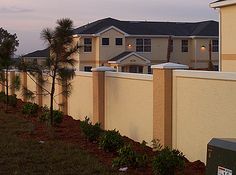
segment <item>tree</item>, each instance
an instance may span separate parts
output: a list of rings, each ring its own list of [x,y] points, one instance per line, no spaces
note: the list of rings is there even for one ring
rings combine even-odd
[[[41,34],[41,38],[45,41],[50,52],[49,57],[46,62],[46,65],[37,65],[33,64],[29,65],[29,64],[25,66],[27,71],[32,75],[40,81],[35,81],[36,84],[41,87],[44,92],[44,95],[50,95],[50,122],[53,126],[53,111],[54,107],[53,104],[55,97],[61,94],[66,97],[70,94],[71,90],[71,84],[70,82],[73,78],[75,74],[75,64],[78,62],[71,56],[78,51],[78,45],[74,43],[73,38],[73,23],[71,19],[65,18],[57,20],[57,26],[53,29],[47,28],[42,30]],[[55,87],[58,81],[64,88],[64,90],[58,94],[55,94]],[[46,81],[51,84],[49,91],[44,87],[44,82]],[[33,94],[29,90],[25,90],[26,95]],[[44,79],[45,76],[41,76],[46,74],[47,79]],[[41,95],[43,94],[38,94]]]
[[[17,39],[17,35],[8,33],[8,31],[3,29],[4,28],[0,28],[0,84],[2,84],[6,89],[6,111],[9,101],[9,88],[19,88],[19,78],[17,75],[11,85],[9,83],[9,71],[14,64],[12,57],[17,49],[15,49],[19,46],[19,42]]]

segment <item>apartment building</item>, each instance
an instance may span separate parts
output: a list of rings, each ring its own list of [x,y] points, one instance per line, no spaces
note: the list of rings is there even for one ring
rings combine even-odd
[[[212,21],[207,21],[195,23],[163,22],[131,21],[122,21],[110,18],[105,18],[83,26],[74,30],[74,37],[76,42],[80,45],[84,46],[76,56],[79,61],[79,70],[89,71],[93,67],[97,67],[102,65],[111,66],[117,69],[117,71],[131,72],[146,73],[150,72],[150,65],[162,63],[169,61],[188,65],[192,68],[207,68],[209,59],[209,43],[211,40],[212,50],[212,60],[214,65],[218,65],[218,22]],[[169,47],[170,55],[168,60],[168,45]]]
[[[79,52],[73,55],[78,61],[78,65],[77,69],[81,71],[90,71],[92,68],[102,66],[102,65],[114,67],[118,72],[147,73],[151,73],[150,65],[163,63],[168,61],[187,65],[191,68],[196,69],[207,69],[209,60],[211,58],[213,65],[218,66],[218,22],[214,21],[206,21],[193,23],[177,22],[160,22],[138,21],[122,21],[111,18],[105,18],[75,29],[73,35],[75,44],[82,46],[79,50]]]
[[[219,10],[220,28],[220,65],[219,67],[221,71],[235,72],[236,70],[236,44],[235,46],[236,37],[235,33],[236,29],[236,0],[220,0],[214,2],[210,4],[210,7],[214,8]]]
[[[38,50],[27,54],[22,57],[25,62],[32,62],[36,64],[44,64],[47,57],[49,57],[49,49],[47,48],[48,49]]]

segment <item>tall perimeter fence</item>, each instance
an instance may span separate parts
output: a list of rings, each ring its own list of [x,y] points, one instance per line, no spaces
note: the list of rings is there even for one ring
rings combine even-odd
[[[229,138],[236,137],[236,73],[197,71],[181,70],[186,68],[186,66],[169,63],[159,65],[153,66],[153,75],[111,72],[111,68],[103,67],[93,69],[93,72],[76,72],[76,75],[72,82],[72,93],[70,97],[65,98],[61,95],[57,96],[54,102],[54,106],[75,119],[83,120],[86,116],[90,118],[93,123],[99,122],[104,129],[108,130],[115,129],[119,130],[121,134],[140,142],[144,140],[149,143],[154,139],[159,139],[163,145],[178,149],[184,153],[189,160],[199,160],[206,162],[207,143],[213,138]],[[37,85],[32,77],[28,73],[11,71],[11,78],[18,74],[21,78],[22,86],[40,94],[43,91]],[[49,96],[39,95],[31,102],[49,106]],[[11,88],[10,94],[15,94],[24,101],[27,101],[20,93]],[[57,84],[56,93],[60,93],[63,88]],[[44,87],[50,89],[50,83]],[[0,87],[0,90],[4,91],[4,87]]]

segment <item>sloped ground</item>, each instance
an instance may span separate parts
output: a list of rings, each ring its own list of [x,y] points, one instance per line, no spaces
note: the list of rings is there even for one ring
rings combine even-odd
[[[31,131],[32,124],[25,120],[16,117],[11,114],[7,114],[7,115],[0,111],[0,175],[44,175],[48,174],[63,175],[77,175],[75,174],[84,175],[102,174],[107,175],[109,174],[114,175],[118,174],[100,163],[98,159],[95,158],[79,148],[77,145],[53,140],[41,143],[37,140],[29,139],[26,140],[19,137],[18,135],[22,133],[30,133]]]
[[[115,153],[109,153],[99,149],[98,144],[89,142],[87,140],[82,134],[79,127],[80,121],[75,120],[69,116],[64,116],[62,124],[53,128],[39,122],[37,118],[33,117],[27,117],[21,113],[23,102],[19,100],[16,108],[9,108],[10,114],[6,114],[0,111],[0,150],[0,158],[0,174],[77,174],[81,175],[90,174],[102,175],[111,174],[111,175],[115,174],[148,175],[152,174],[151,161],[152,158],[155,154],[151,148],[143,146],[126,137],[124,137],[125,142],[132,145],[133,149],[138,152],[147,154],[150,158],[150,162],[147,168],[143,169],[135,169],[129,168],[127,172],[123,173],[120,173],[116,170],[111,169],[112,160],[118,155]],[[204,175],[205,169],[204,164],[199,161],[191,163],[186,160],[186,167],[183,173],[185,175]],[[0,103],[0,110],[4,111],[4,105]],[[43,144],[39,142],[43,140]]]

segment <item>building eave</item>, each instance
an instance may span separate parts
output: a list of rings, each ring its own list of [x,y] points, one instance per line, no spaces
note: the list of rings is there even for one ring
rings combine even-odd
[[[220,8],[226,6],[228,6],[236,4],[236,0],[226,0],[228,1],[216,2],[210,3],[210,7],[213,8]]]
[[[202,39],[218,39],[220,37],[218,36],[192,36],[189,38],[195,39],[199,39],[197,38]]]
[[[134,52],[131,52],[131,53],[123,57],[118,60],[114,61],[108,61],[109,64],[121,64],[122,61],[131,56],[134,55],[146,62],[146,64],[150,64],[151,62],[151,61],[144,57]]]
[[[112,29],[113,29],[125,35],[125,36],[129,36],[130,35],[120,29],[114,26],[111,26],[95,34],[97,36],[99,36],[104,33]]]

